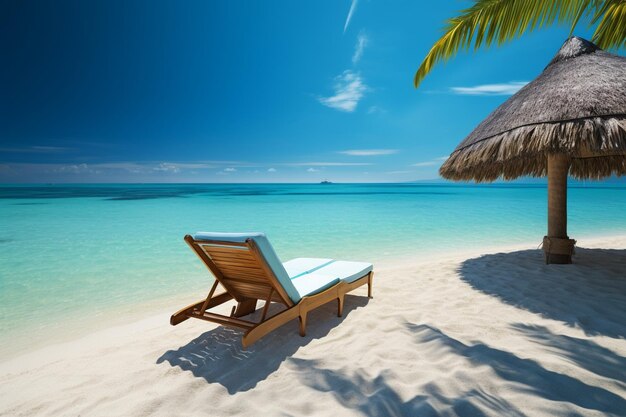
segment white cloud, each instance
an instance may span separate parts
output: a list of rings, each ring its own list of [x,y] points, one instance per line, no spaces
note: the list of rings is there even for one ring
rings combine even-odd
[[[228,167],[223,170],[226,172],[233,172],[238,171],[234,168],[232,167]]]
[[[361,163],[341,162],[305,162],[301,163],[291,163],[285,165],[294,166],[301,166],[320,167],[337,166],[335,167],[344,166],[364,166],[373,165],[370,163]]]
[[[309,169],[308,167],[307,172],[311,172],[311,173],[315,172],[319,172],[321,170],[312,167],[310,168]]]
[[[433,166],[437,164],[437,161],[425,161],[423,162],[419,162],[411,165],[411,166],[416,167],[422,167]]]
[[[155,171],[158,171],[176,173],[180,172],[180,168],[176,165],[171,163],[162,163],[152,169]]]
[[[442,163],[444,161],[448,159],[448,156],[441,156],[443,157],[438,157],[428,161],[424,161],[413,164],[410,166],[417,167],[425,167],[438,165]]]
[[[379,106],[374,105],[369,107],[367,113],[370,114],[382,114],[386,113],[386,110]]]
[[[397,153],[399,151],[396,149],[365,149],[361,150],[350,150],[340,151],[337,153],[353,156],[373,156],[388,155]]]
[[[53,171],[61,173],[71,173],[76,174],[92,172],[93,170],[89,168],[88,164],[83,163],[82,164],[64,165],[59,166],[55,169],[53,169]]]
[[[352,0],[351,6],[348,13],[344,26],[344,33],[345,33],[349,25],[355,11],[358,4],[358,0]]]
[[[364,50],[368,43],[369,39],[366,34],[362,31],[361,31],[358,36],[357,38],[357,42],[355,46],[355,50],[352,59],[353,64],[357,64],[363,55]]]
[[[364,83],[360,75],[350,70],[346,70],[340,75],[336,77],[336,81],[334,86],[335,94],[329,97],[323,97],[319,98],[320,103],[326,106],[342,111],[349,112],[353,112],[364,95],[368,88]]]
[[[454,94],[463,95],[495,96],[510,95],[514,94],[527,84],[527,81],[512,81],[507,83],[493,84],[488,84],[469,87],[452,87],[451,90]]]
[[[278,171],[274,168],[270,168],[266,171],[272,173],[274,172],[276,172]]]

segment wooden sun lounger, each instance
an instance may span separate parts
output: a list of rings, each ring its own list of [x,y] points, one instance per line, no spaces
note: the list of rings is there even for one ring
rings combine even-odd
[[[373,270],[351,282],[341,281],[319,292],[302,297],[297,303],[293,301],[264,257],[262,252],[252,237],[242,242],[236,242],[221,240],[197,240],[189,234],[183,238],[216,278],[206,298],[182,309],[172,315],[170,321],[171,325],[176,325],[190,318],[195,318],[231,327],[243,329],[242,345],[248,347],[265,335],[295,318],[299,318],[300,336],[305,336],[308,312],[334,300],[338,301],[338,316],[342,317],[345,294],[365,284],[368,284],[368,297],[372,299],[372,290]],[[213,313],[208,310],[234,299],[237,303],[229,316]],[[253,322],[240,318],[255,311],[258,299],[265,301],[259,322]],[[271,301],[282,304],[287,308],[267,318],[267,316]],[[219,283],[226,291],[215,294]]]

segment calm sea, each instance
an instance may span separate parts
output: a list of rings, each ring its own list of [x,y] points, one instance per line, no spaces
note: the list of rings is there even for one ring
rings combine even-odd
[[[193,302],[208,286],[207,272],[183,241],[183,236],[198,231],[262,231],[268,234],[282,260],[300,256],[376,261],[412,257],[423,257],[435,252],[524,243],[539,244],[546,228],[546,189],[544,185],[527,186],[517,185],[469,186],[409,184],[263,184],[177,185],[78,185],[0,186],[0,351],[8,351],[20,341],[43,339],[53,334],[78,332],[115,317],[120,321],[153,307],[171,306],[173,299]],[[572,237],[626,233],[626,189],[618,187],[570,188],[569,197],[569,230]]]

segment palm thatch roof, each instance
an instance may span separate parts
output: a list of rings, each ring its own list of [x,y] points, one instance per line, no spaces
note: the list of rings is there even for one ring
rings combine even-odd
[[[545,176],[547,171],[546,153],[561,153],[571,157],[570,175],[579,179],[596,178],[626,174],[626,58],[603,51],[594,44],[579,37],[571,37],[564,44],[557,54],[540,75],[497,108],[462,141],[440,169],[440,174],[446,178],[456,180],[492,181],[498,178],[511,179],[526,175],[533,176]]]

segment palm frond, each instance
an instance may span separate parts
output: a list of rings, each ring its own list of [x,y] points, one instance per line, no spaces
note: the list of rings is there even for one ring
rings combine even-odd
[[[601,48],[606,49],[626,47],[626,0],[608,0],[603,3],[601,7],[597,7],[591,24],[594,24],[599,21],[598,25],[593,36],[593,41]]]
[[[414,77],[414,83],[416,88],[438,62],[447,60],[461,49],[466,50],[474,43],[474,50],[484,46],[488,47],[495,43],[499,45],[516,38],[528,31],[532,31],[552,24],[556,22],[561,23],[569,21],[575,25],[585,11],[589,9],[590,3],[597,0],[476,0],[472,6],[462,11],[459,16],[448,20],[443,35],[433,46],[422,62]],[[606,25],[626,25],[624,22],[607,21]],[[622,4],[624,0],[617,2]]]

